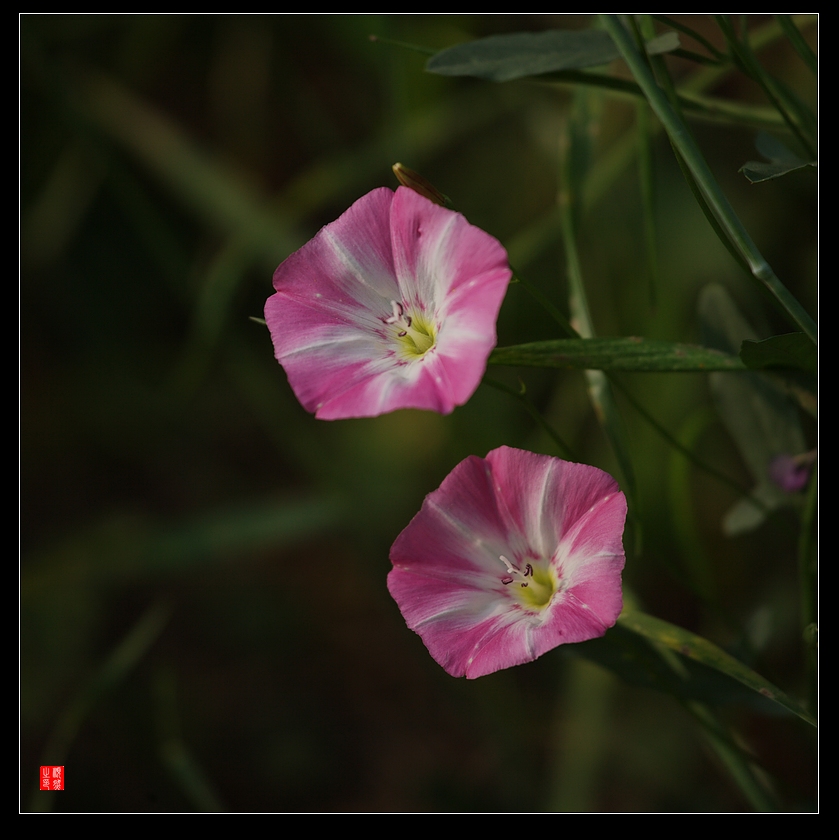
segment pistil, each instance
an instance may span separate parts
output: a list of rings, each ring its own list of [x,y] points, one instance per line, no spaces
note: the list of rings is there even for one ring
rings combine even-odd
[[[416,323],[412,317],[406,314],[404,306],[396,301],[391,301],[392,315],[384,320],[385,323],[395,326],[398,330],[397,337],[404,340],[411,355],[421,356],[434,346],[435,338],[433,327],[422,323]],[[424,319],[419,318],[420,322]]]
[[[516,582],[523,591],[517,592],[516,599],[529,609],[541,610],[550,603],[554,595],[561,586],[554,571],[546,564],[537,562],[535,570],[533,564],[528,562],[521,568],[514,565],[502,554],[499,558],[506,568],[506,572],[501,578],[501,582],[506,586]]]

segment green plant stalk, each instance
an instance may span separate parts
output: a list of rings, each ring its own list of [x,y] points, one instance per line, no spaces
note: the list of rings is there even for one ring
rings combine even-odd
[[[795,103],[783,103],[784,95],[777,91],[772,79],[762,68],[749,47],[745,30],[742,41],[738,40],[731,22],[722,14],[715,17],[726,38],[729,48],[742,69],[760,86],[769,100],[806,151],[809,157],[813,159],[817,157],[816,150],[790,113],[791,108],[795,108]]]
[[[667,443],[680,453],[697,468],[731,489],[743,498],[751,498],[751,492],[738,483],[701,460],[687,447],[682,444],[668,432],[666,428],[650,415],[619,380],[615,376],[610,377],[612,384],[620,389],[624,396],[639,414]],[[768,509],[757,499],[752,499],[753,503],[768,513]]]
[[[631,35],[615,15],[602,15],[603,27],[609,32],[656,114],[696,180],[712,211],[731,240],[737,247],[749,266],[751,274],[764,285],[796,325],[816,344],[818,330],[813,320],[801,305],[779,280],[759,251],[720,188],[697,146],[672,108],[663,91],[659,88],[645,62],[638,52]]]
[[[675,448],[669,453],[667,469],[667,501],[672,529],[678,545],[678,562],[673,558],[666,559],[684,578],[686,583],[704,602],[712,604],[717,609],[720,601],[713,568],[703,544],[703,540],[698,526],[692,497],[691,474],[694,458],[685,455],[683,449]],[[695,445],[701,433],[707,425],[710,413],[706,410],[692,415],[682,429],[682,435],[689,434],[691,444]],[[683,448],[689,452],[688,446]]]
[[[778,113],[771,108],[732,101],[701,95],[693,91],[681,91],[678,93],[680,106],[694,118],[720,122],[726,122],[774,131],[784,130],[788,127]],[[532,80],[567,85],[584,85],[596,88],[614,97],[621,98],[645,98],[642,89],[635,83],[592,71],[576,70],[567,70],[536,77]]]
[[[696,702],[687,702],[685,707],[699,723],[709,743],[737,786],[755,810],[759,812],[777,812],[778,807],[763,785],[742,749],[738,747],[712,710],[707,705]]]
[[[482,382],[491,387],[508,394],[521,403],[525,409],[530,415],[546,433],[556,445],[562,457],[571,460],[579,460],[573,450],[547,421],[529,399],[523,386],[521,390],[517,391],[503,383],[493,379],[485,377]]]
[[[650,115],[646,105],[642,103],[637,108],[639,181],[640,181],[643,212],[643,223],[645,246],[647,255],[649,304],[654,310],[657,304],[658,274],[659,276],[656,242],[655,213],[655,197],[652,152],[652,129],[650,123]]]
[[[727,58],[724,53],[720,52],[714,45],[695,30],[675,20],[663,15],[652,15],[653,19],[657,20],[662,23],[687,35],[694,40],[701,44],[717,59],[722,61]]]
[[[697,203],[717,236],[735,260],[747,274],[751,271],[748,265],[740,256],[735,245],[720,226],[704,197],[700,187],[672,139],[669,138],[674,155],[683,175]],[[690,138],[695,144],[695,140],[684,118],[677,93],[665,61],[662,56],[648,56],[647,62],[653,72],[653,76],[662,87],[676,115]],[[643,33],[638,31],[635,36],[636,44],[644,44],[643,36],[653,34],[652,22],[648,15],[642,15],[641,20]]]
[[[521,284],[557,323],[565,334],[570,338],[580,338],[579,334],[556,306],[536,287],[524,279],[512,268],[513,274],[511,283],[517,282]]]
[[[712,67],[705,67],[685,82],[682,86],[682,94],[698,94],[715,86],[722,78],[730,73],[733,67],[731,63]],[[785,34],[778,21],[773,19],[750,33],[750,43],[753,51],[757,52],[781,39]],[[814,23],[816,19],[816,15],[806,14],[792,16],[793,23],[798,26]],[[782,123],[780,116],[776,115]]]
[[[594,330],[582,277],[582,272],[576,242],[574,218],[575,196],[574,192],[575,186],[583,181],[584,174],[570,172],[574,149],[574,139],[569,137],[563,145],[561,166],[563,170],[565,188],[559,196],[560,224],[566,255],[568,279],[570,288],[569,306],[574,324],[580,336],[584,338],[594,337]],[[602,371],[586,370],[588,389],[596,415],[610,442],[625,479],[627,496],[630,502],[630,509],[637,511],[637,497],[635,476],[624,425],[608,380]],[[575,128],[569,125],[568,132],[573,135]],[[637,524],[640,535],[640,519]]]
[[[702,69],[681,83],[679,95],[682,108],[693,117],[707,117],[775,131],[787,128],[779,115],[770,108],[753,106],[709,97],[704,94],[734,70],[733,64],[729,64]],[[630,133],[626,133],[601,154],[596,164],[587,175],[580,200],[583,208],[590,208],[598,202],[627,167],[637,151],[637,139]],[[514,263],[521,264],[529,261],[552,240],[559,216],[559,209],[555,207],[518,234],[507,244]],[[610,94],[640,96],[642,90],[634,83],[585,71],[566,71],[551,78],[563,84],[596,86]],[[769,46],[784,35],[775,20],[752,32],[751,45],[755,51]],[[727,237],[718,234],[726,247],[746,272],[750,273],[748,265],[734,249]],[[810,23],[813,16],[799,15],[793,18],[800,26]],[[656,121],[651,128],[657,134],[660,126]],[[713,219],[706,207],[706,215]],[[712,224],[718,227],[715,219]]]
[[[792,45],[804,62],[815,76],[818,72],[818,61],[813,51],[802,35],[792,18],[788,15],[777,15],[776,17],[778,24],[787,36]]]

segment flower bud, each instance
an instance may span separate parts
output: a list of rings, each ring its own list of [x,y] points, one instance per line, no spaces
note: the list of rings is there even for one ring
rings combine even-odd
[[[450,199],[439,191],[425,178],[414,171],[406,167],[400,163],[395,163],[392,168],[393,171],[400,184],[407,187],[436,204],[451,209],[452,205]]]

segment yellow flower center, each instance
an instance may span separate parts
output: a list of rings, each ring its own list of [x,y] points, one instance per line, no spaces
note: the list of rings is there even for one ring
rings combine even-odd
[[[402,304],[395,301],[391,301],[393,313],[385,322],[394,326],[396,330],[396,337],[403,355],[406,359],[413,359],[420,358],[436,344],[436,330],[434,324],[422,314],[407,315]]]
[[[510,586],[515,598],[524,606],[532,610],[541,610],[548,606],[551,600],[561,586],[554,570],[550,564],[537,563],[535,567],[532,563],[526,563],[523,569],[516,567],[501,554],[500,559],[506,567],[506,572],[501,578],[501,582],[506,586]]]

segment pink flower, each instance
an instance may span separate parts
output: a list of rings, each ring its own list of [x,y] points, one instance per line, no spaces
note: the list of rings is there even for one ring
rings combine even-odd
[[[435,660],[451,675],[473,678],[533,660],[559,645],[601,637],[616,621],[622,607],[621,573],[625,560],[622,539],[627,504],[614,479],[597,468],[502,446],[483,459],[473,456],[460,463],[425,500],[420,511],[396,540],[389,555],[394,566],[388,577],[388,587],[410,628],[419,634]]]
[[[274,273],[275,294],[266,302],[265,315],[278,359],[302,405],[321,419],[375,416],[401,408],[429,409],[445,414],[467,401],[477,388],[496,340],[495,323],[511,274],[503,246],[488,234],[468,223],[463,216],[438,206],[404,186],[394,193],[386,188],[377,189],[358,200],[339,219],[323,228],[313,239],[283,262]]]

